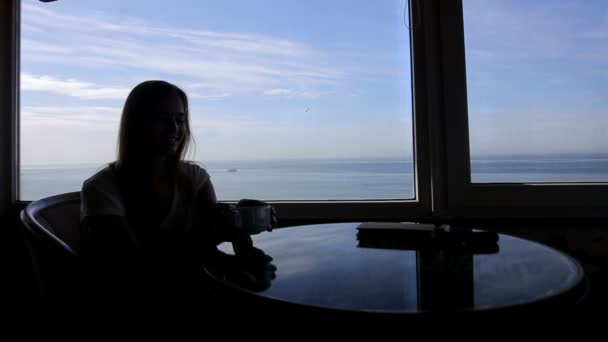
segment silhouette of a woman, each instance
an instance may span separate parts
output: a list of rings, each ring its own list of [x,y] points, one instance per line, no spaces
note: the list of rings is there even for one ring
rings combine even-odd
[[[174,84],[163,81],[146,81],[136,86],[127,97],[122,114],[119,132],[117,160],[85,181],[82,188],[81,220],[83,224],[83,232],[85,253],[89,252],[98,256],[103,255],[106,261],[115,257],[124,261],[127,257],[174,256],[175,252],[186,251],[180,243],[191,242],[214,244],[222,240],[229,240],[232,232],[221,232],[227,228],[215,222],[216,195],[208,173],[196,164],[183,161],[192,140],[187,95]],[[169,249],[172,244],[179,248]]]

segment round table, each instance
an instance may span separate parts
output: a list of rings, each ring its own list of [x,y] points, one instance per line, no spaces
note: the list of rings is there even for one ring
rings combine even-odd
[[[300,307],[337,312],[350,312],[374,314],[399,314],[403,315],[458,312],[478,312],[543,306],[570,305],[579,299],[583,285],[584,273],[578,262],[560,251],[525,239],[499,234],[495,249],[490,248],[479,252],[428,247],[395,249],[361,247],[357,239],[358,222],[288,227],[253,236],[254,245],[273,258],[272,263],[277,266],[276,275],[267,288],[254,290],[229,279],[217,280],[225,285],[259,299]],[[231,247],[225,243],[219,248],[229,254]]]

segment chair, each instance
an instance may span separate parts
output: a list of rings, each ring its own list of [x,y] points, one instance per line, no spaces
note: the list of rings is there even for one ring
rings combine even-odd
[[[44,244],[56,252],[65,254],[65,256],[70,256],[77,257],[80,246],[80,192],[71,192],[41,199],[30,203],[21,213],[21,219],[30,234],[30,237]]]
[[[39,298],[39,316],[52,340],[58,338],[57,332],[69,330],[69,323],[77,312],[78,293],[80,285],[78,252],[80,247],[80,192],[71,192],[40,199],[29,204],[20,214],[21,220],[26,229],[26,244],[31,258],[33,274]]]

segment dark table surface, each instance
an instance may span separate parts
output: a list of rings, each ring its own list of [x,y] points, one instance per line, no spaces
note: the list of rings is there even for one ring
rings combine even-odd
[[[559,251],[528,240],[500,234],[494,248],[484,248],[477,250],[434,247],[375,248],[361,247],[357,237],[358,223],[338,223],[283,228],[253,236],[254,245],[272,257],[277,269],[273,278],[262,288],[252,289],[231,278],[218,278],[222,283],[258,297],[280,302],[318,308],[370,313],[404,313],[411,314],[442,311],[479,311],[526,306],[566,298],[581,286],[584,274],[577,261]],[[220,250],[231,253],[231,245],[220,245]],[[207,269],[207,273],[215,277],[218,272]]]

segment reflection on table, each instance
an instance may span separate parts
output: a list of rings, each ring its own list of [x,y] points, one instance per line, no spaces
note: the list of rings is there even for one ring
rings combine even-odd
[[[292,227],[254,236],[254,245],[273,258],[276,269],[266,287],[255,289],[233,277],[218,276],[222,271],[208,267],[207,272],[222,284],[261,300],[302,308],[348,313],[355,313],[415,316],[436,313],[465,312],[484,312],[507,309],[530,308],[540,305],[572,305],[580,296],[583,280],[583,270],[575,260],[552,248],[527,240],[500,234],[494,247],[477,249],[457,248],[424,245],[420,247],[386,248],[361,247],[357,239],[357,223],[342,223]],[[220,250],[231,254],[230,245],[221,245]]]

